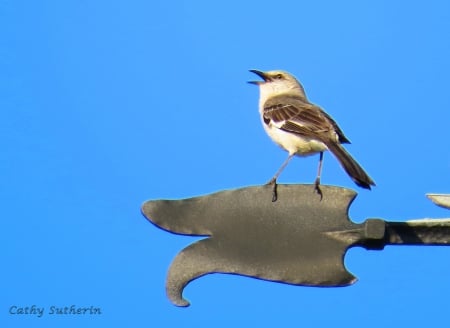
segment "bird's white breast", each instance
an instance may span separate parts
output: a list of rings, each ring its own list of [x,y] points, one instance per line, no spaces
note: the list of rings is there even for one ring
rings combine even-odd
[[[266,132],[271,138],[274,142],[287,151],[291,154],[296,154],[302,156],[307,156],[316,153],[324,151],[328,149],[325,144],[319,141],[304,137],[291,133],[284,131],[280,129],[271,122],[267,125],[263,120],[262,124]]]
[[[281,130],[280,127],[283,126],[284,122],[275,123],[271,121],[267,125],[264,121],[264,108],[266,101],[270,98],[285,92],[300,92],[304,95],[303,89],[299,86],[293,91],[290,87],[282,83],[265,83],[260,85],[259,112],[264,129],[274,142],[291,154],[296,154],[301,156],[305,156],[324,151],[328,149],[324,143]]]

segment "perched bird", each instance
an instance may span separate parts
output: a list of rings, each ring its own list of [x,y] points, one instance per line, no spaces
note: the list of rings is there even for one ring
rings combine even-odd
[[[288,157],[268,183],[273,185],[273,197],[272,201],[276,201],[277,197],[276,189],[278,177],[294,155],[306,156],[318,153],[320,154],[317,176],[315,180],[315,189],[322,198],[322,193],[320,189],[320,179],[324,151],[329,150],[337,159],[347,173],[357,185],[363,188],[369,189],[376,184],[350,154],[343,148],[342,144],[350,142],[334,120],[318,106],[311,103],[307,100],[303,87],[294,76],[287,72],[278,70],[264,72],[257,70],[249,70],[262,78],[262,81],[250,81],[249,83],[258,85],[260,90],[259,110],[263,127],[272,140],[289,153]]]

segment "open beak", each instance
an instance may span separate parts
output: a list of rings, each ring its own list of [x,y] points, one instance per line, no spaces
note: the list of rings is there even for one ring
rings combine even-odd
[[[263,79],[263,81],[248,81],[248,83],[258,85],[262,84],[268,81],[270,81],[269,80],[268,76],[264,72],[257,70],[251,69],[253,70],[248,70],[251,72],[257,75]]]

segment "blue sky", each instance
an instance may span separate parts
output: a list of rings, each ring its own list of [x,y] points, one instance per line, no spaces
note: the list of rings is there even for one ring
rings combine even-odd
[[[0,320],[5,327],[74,326],[96,327],[100,325],[218,327],[251,325],[260,327],[287,326],[319,327],[340,326],[438,326],[447,321],[450,268],[450,249],[442,247],[387,247],[383,252],[351,249],[346,257],[346,265],[360,280],[351,287],[331,289],[296,287],[243,277],[217,274],[204,277],[187,286],[185,294],[193,305],[186,309],[172,306],[164,295],[165,274],[174,256],[196,238],[173,235],[154,227],[140,214],[140,205],[148,199],[185,198],[222,190],[266,183],[287,155],[271,142],[261,127],[257,111],[258,90],[245,82],[254,78],[248,69],[285,69],[295,74],[304,85],[309,98],[333,116],[352,142],[347,148],[378,183],[372,192],[357,188],[329,153],[325,155],[322,183],[353,188],[360,193],[349,212],[354,221],[360,222],[372,216],[395,221],[428,217],[449,217],[448,211],[435,206],[424,197],[427,192],[450,193],[450,156],[449,145],[450,5],[445,1],[279,1],[215,2],[193,1],[24,1],[4,0],[0,2],[0,151],[2,216],[1,241]],[[11,306],[61,307],[74,305],[81,307],[99,306],[103,313],[98,316],[10,315]],[[317,156],[303,159],[294,159],[280,178],[281,183],[312,183],[316,174]]]

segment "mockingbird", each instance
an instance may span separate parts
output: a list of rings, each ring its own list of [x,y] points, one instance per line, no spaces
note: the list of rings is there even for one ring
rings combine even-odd
[[[376,184],[350,154],[345,150],[341,144],[350,142],[334,120],[318,106],[311,103],[307,100],[304,89],[294,76],[287,72],[278,70],[265,72],[254,70],[249,71],[256,74],[264,81],[250,81],[249,83],[258,85],[260,90],[259,109],[263,127],[272,140],[288,152],[288,157],[268,183],[273,185],[273,197],[272,201],[276,201],[277,197],[276,189],[278,177],[294,155],[305,156],[320,153],[317,175],[315,182],[315,190],[322,198],[322,193],[320,189],[320,179],[322,167],[323,155],[324,150],[330,150],[347,173],[357,185],[363,188],[369,189]]]

